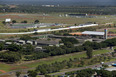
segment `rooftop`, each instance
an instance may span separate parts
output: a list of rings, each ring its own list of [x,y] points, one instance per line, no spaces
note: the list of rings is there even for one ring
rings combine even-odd
[[[5,22],[11,22],[11,19],[9,18],[10,19],[6,19]]]
[[[39,40],[41,39],[37,40],[37,43],[46,44],[54,45],[59,44],[59,40]]]
[[[104,35],[104,32],[100,32],[92,31],[86,31],[82,32],[82,34],[93,35]]]

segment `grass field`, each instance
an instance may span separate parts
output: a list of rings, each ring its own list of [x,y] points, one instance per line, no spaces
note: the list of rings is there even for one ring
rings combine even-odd
[[[107,30],[114,33],[116,33],[116,28],[112,29]]]
[[[62,23],[70,25],[70,26],[75,24],[79,25],[77,24],[83,24],[89,22],[95,22],[99,24],[109,23],[111,22],[116,23],[115,19],[116,21],[116,16],[106,15],[99,15],[95,18],[83,18],[69,17],[59,17],[59,14],[61,13],[56,14],[58,13],[53,14],[53,13],[46,15],[48,16],[43,16],[43,14],[29,14],[15,13],[5,13],[7,14],[0,13],[0,33],[11,32],[11,33],[14,32],[24,32],[29,30],[27,29],[11,29],[2,24],[2,20],[3,21],[8,18],[12,18],[10,19],[15,20],[20,23],[20,22],[25,20],[29,22],[27,23],[32,23],[36,20],[38,19],[40,22],[41,23]],[[50,28],[52,28],[51,26]]]
[[[109,15],[108,18],[104,18],[104,16],[99,16],[96,18],[81,18],[67,17],[60,17],[56,15],[57,16],[54,15],[53,17],[51,14],[47,16],[38,15],[36,14],[37,15],[31,14],[22,14],[24,15],[20,14],[21,15],[17,14],[19,15],[5,15],[0,17],[2,19],[0,20],[5,20],[7,18],[11,18],[12,20],[16,20],[18,22],[22,22],[20,21],[26,20],[31,23],[31,22],[35,22],[33,21],[37,19],[41,21],[39,22],[46,23],[60,23],[73,24],[77,23],[78,24],[82,24],[88,22],[96,22],[101,23],[110,22],[115,19],[115,17],[111,18]]]
[[[7,72],[10,71],[11,66],[7,64],[0,63],[0,70],[3,70]],[[2,73],[1,71],[0,73]]]
[[[60,62],[64,60],[69,60],[70,58],[74,59],[72,58],[79,58],[86,57],[86,56],[85,52],[78,52],[80,53],[75,53],[69,54],[58,56],[50,57],[38,60],[27,62],[22,62],[22,64],[6,64],[0,63],[0,70],[3,70],[7,72],[13,70],[15,70],[24,69],[37,67],[39,65],[44,64],[48,64],[58,61],[59,62],[60,60]],[[93,55],[102,54],[109,52],[111,51],[108,50],[96,50],[98,51],[94,51],[93,54]]]
[[[44,16],[41,14],[12,14],[8,13],[10,14],[0,14],[0,21],[2,21],[6,19],[7,18],[11,18],[12,20],[16,20],[18,22],[22,22],[20,21],[26,20],[30,23],[34,22],[37,18],[41,23],[61,23],[72,24],[76,24],[74,23],[78,24],[82,24],[87,22],[91,22],[104,23],[114,22],[115,24],[116,20],[115,22],[116,17],[114,16],[107,15],[105,16],[98,16],[95,18],[83,18],[69,17],[59,17],[58,14],[52,14],[54,15],[50,14],[46,15],[48,16]]]

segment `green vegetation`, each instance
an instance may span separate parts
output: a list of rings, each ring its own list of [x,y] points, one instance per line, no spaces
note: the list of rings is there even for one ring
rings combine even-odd
[[[97,77],[101,76],[99,77],[115,77],[116,75],[116,71],[109,71],[102,69],[101,70],[91,69],[90,68],[88,69],[80,70],[71,72],[67,72],[66,75],[68,75],[72,76],[72,77],[76,75],[76,77],[89,77],[93,76]]]
[[[77,53],[69,54],[58,56],[48,57],[48,58],[44,60],[45,59],[41,59],[37,62],[31,63],[32,64],[29,63],[28,65],[26,64],[23,65],[27,66],[31,68],[32,67],[37,67],[39,65],[45,64],[49,64],[57,61],[58,62],[62,62],[60,61],[67,60],[77,58],[81,58],[85,57],[86,58],[87,57],[85,51],[84,53],[80,52]],[[104,54],[108,52],[112,52],[108,50],[95,50],[97,51],[93,51],[94,56],[95,55],[100,54]],[[103,51],[103,52],[102,53],[102,51]]]
[[[71,42],[73,44],[78,44],[80,42],[74,38],[67,38],[65,37],[60,39],[63,40],[60,42],[66,43],[67,42]]]
[[[8,62],[16,62],[21,60],[21,54],[14,52],[8,52],[6,53],[1,53],[0,55],[0,59],[3,59],[3,61]]]
[[[87,52],[86,50],[87,57],[90,58],[88,59],[92,58],[93,54],[92,50],[94,50],[90,47],[86,47]]]
[[[24,5],[17,5],[18,8],[13,8],[13,9],[6,5],[5,5],[1,7],[0,8],[0,9],[4,9],[5,7],[6,11],[5,12],[10,12],[23,13],[62,13],[60,14],[65,13],[82,13],[86,14],[84,13],[93,14],[106,15],[111,14],[115,14],[116,10],[115,12],[116,7],[112,6],[106,6],[108,7],[103,6],[99,7],[101,6],[97,7],[98,6],[94,7],[90,6],[91,7],[87,6],[72,6],[74,7],[70,6],[66,6],[54,7],[46,7],[38,6]],[[3,10],[0,11],[0,12],[4,12],[5,11]]]
[[[39,20],[35,20],[34,22],[35,24],[39,23]]]
[[[16,24],[16,20],[12,20],[13,25],[15,22]]]
[[[60,62],[57,62],[57,61],[53,63],[49,64],[45,64],[47,63],[38,66],[36,69],[36,71],[38,71],[42,74],[46,74],[56,72],[60,72],[58,71],[62,72],[59,70],[64,69],[65,69],[66,72],[66,69],[69,70],[68,68],[76,68],[86,66],[91,65],[102,62],[103,61],[104,62],[113,60],[112,59],[112,57],[107,55],[110,55],[108,54],[105,55],[97,56],[90,59],[88,59],[84,57],[76,58],[72,58],[71,60],[71,58],[68,60],[64,60]],[[103,65],[103,67],[108,67],[105,65]]]
[[[28,76],[31,77],[37,77],[37,72],[32,70],[29,70],[28,72]]]
[[[54,56],[68,54],[78,52],[87,51],[86,53],[88,57],[88,58],[92,58],[93,55],[92,50],[92,49],[96,50],[97,49],[105,48],[107,47],[116,46],[116,42],[115,44],[116,38],[106,40],[100,43],[92,42],[86,41],[88,42],[86,42],[82,45],[78,46],[74,46],[72,42],[71,42],[72,40],[72,38],[63,38],[62,40],[64,44],[63,46],[57,47],[55,46],[51,47],[47,46],[43,48],[46,49],[46,50],[42,52],[40,51],[37,52],[37,50],[36,52],[34,46],[30,45],[21,45],[11,44],[7,46],[6,46],[2,43],[0,47],[2,48],[0,48],[1,50],[3,49],[7,49],[7,51],[5,52],[1,52],[0,58],[4,61],[5,60],[7,62],[14,62],[22,60],[39,60],[37,59],[45,58],[50,56]],[[75,40],[77,39],[73,39],[73,40],[77,41],[75,43],[77,42],[78,43],[78,41]],[[12,56],[12,55],[16,53],[16,55]],[[23,55],[23,59],[21,57],[21,55]],[[17,57],[15,56],[18,55]],[[19,52],[19,56],[18,54]],[[26,37],[27,39],[27,36]]]
[[[40,60],[28,63],[23,62],[25,63],[24,64],[18,65],[12,64],[14,65],[5,64],[1,63],[0,66],[1,67],[0,70],[3,70],[7,72],[12,70],[16,70],[23,69],[23,67],[25,67],[30,68],[37,67],[39,65],[46,64],[50,64],[56,62],[62,62],[63,60],[67,60],[77,58],[81,58],[86,57],[85,51],[84,53],[80,52],[77,53],[68,54],[64,55],[58,56],[49,57],[45,59],[40,59]],[[94,56],[95,55],[100,54],[104,54],[111,51],[107,50],[96,50],[98,51],[93,51]],[[15,67],[14,68],[14,66],[15,66]],[[26,69],[27,68],[25,68],[25,69]]]
[[[17,71],[16,74],[17,77],[20,77],[21,72]]]

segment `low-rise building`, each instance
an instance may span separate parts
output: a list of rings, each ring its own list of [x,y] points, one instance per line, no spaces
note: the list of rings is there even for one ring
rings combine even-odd
[[[19,40],[16,42],[22,45],[26,44],[24,40]]]
[[[30,44],[33,45],[33,41],[27,41],[26,44]]]
[[[13,43],[12,42],[6,42],[5,45],[9,45]]]

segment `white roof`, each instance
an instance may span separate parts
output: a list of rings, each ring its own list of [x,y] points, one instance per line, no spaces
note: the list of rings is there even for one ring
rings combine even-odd
[[[94,35],[104,35],[104,32],[100,32],[92,31],[85,31],[81,33],[83,34]]]
[[[9,18],[10,19],[6,19],[5,22],[11,22],[11,19]]]

